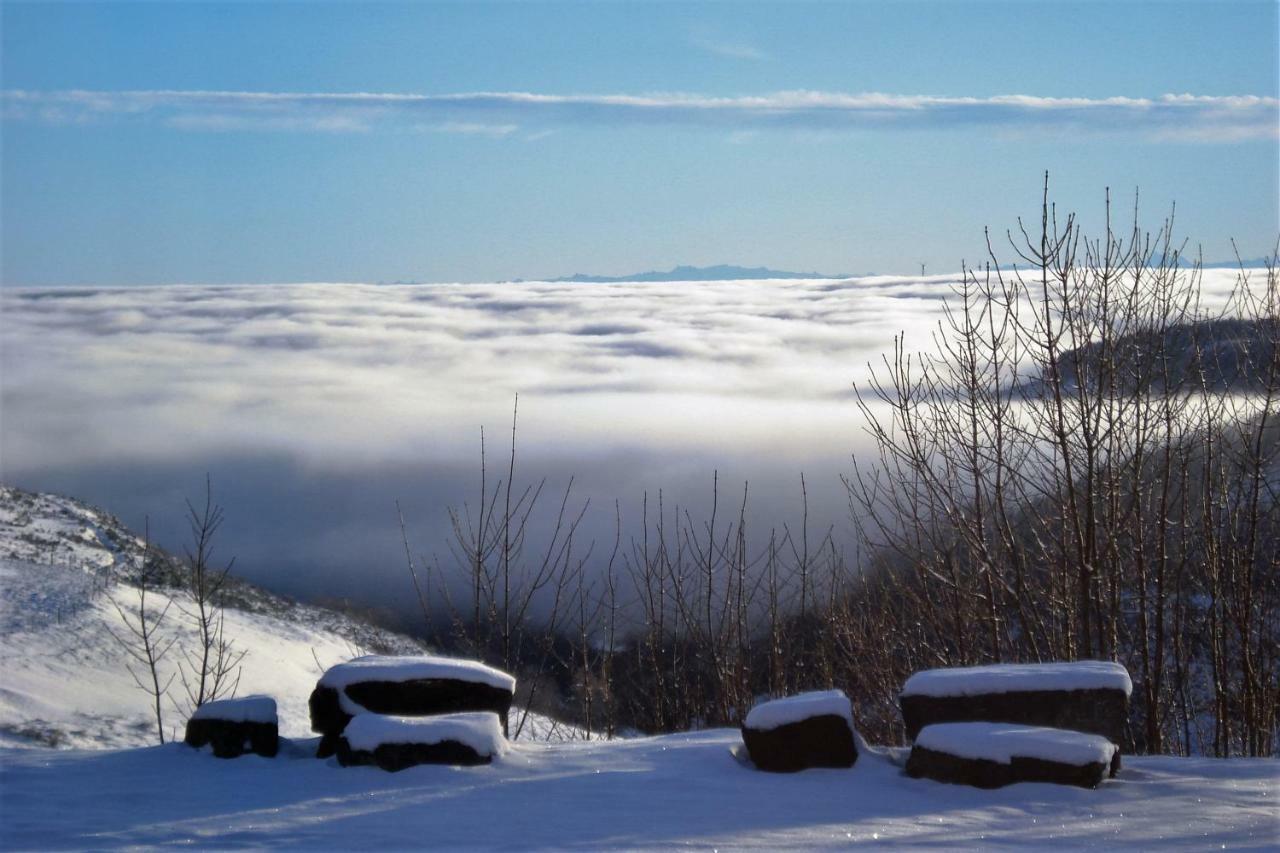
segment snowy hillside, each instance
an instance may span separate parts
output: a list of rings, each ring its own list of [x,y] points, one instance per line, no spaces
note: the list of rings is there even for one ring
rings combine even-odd
[[[116,638],[126,632],[114,603],[129,611],[137,606],[136,580],[144,543],[111,515],[69,499],[0,487],[0,740],[0,745],[90,748],[150,745],[157,740],[147,695],[136,686],[128,670],[129,659]],[[416,653],[423,648],[415,641],[326,609],[297,604],[241,582],[230,588],[225,633],[244,652],[238,692],[273,694],[280,704],[281,734],[291,737],[310,737],[307,699],[323,668],[365,651]],[[163,660],[165,677],[176,670],[180,648],[192,646],[196,628],[179,610],[187,597],[173,588],[149,596],[148,607],[162,610],[171,597],[178,599],[162,626],[162,633],[178,638],[178,646]],[[166,728],[181,733],[188,709],[177,680],[171,694],[178,704],[165,706]]]

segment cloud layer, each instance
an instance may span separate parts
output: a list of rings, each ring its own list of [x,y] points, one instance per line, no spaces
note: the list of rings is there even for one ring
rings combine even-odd
[[[708,499],[714,470],[727,496],[750,481],[753,531],[797,520],[800,473],[806,473],[813,528],[847,524],[838,475],[849,471],[849,456],[867,441],[850,387],[904,329],[909,348],[927,349],[953,277],[618,284],[264,285],[0,291],[0,481],[61,492],[96,502],[140,528],[146,517],[160,542],[176,548],[186,536],[180,512],[184,493],[196,495],[208,470],[229,513],[222,548],[247,575],[300,595],[332,594],[399,606],[409,598],[394,501],[402,500],[416,551],[448,557],[446,506],[476,499],[479,426],[487,424],[490,459],[502,456],[509,436],[512,396],[520,393],[520,482],[546,475],[553,494],[576,475],[578,494],[593,501],[583,539],[611,540],[616,498],[632,531],[646,490],[698,515]],[[1220,301],[1236,279],[1229,269],[1205,275],[1206,300]]]
[[[561,125],[660,125],[723,128],[736,131],[781,128],[818,130],[939,129],[965,127],[1141,134],[1157,138],[1217,141],[1280,137],[1280,98],[1259,96],[1208,96],[1168,94],[1157,97],[1057,98],[1016,95],[973,97],[787,91],[755,96],[715,97],[694,94],[598,95],[489,92],[442,94],[354,93],[287,93],[227,91],[46,91],[8,90],[2,93],[6,120],[82,123],[110,119],[152,121],[185,130],[298,130],[352,132],[391,126],[418,130],[508,133],[520,127],[535,131]]]

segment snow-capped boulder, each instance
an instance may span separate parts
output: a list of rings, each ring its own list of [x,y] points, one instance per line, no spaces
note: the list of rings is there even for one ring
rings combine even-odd
[[[1114,743],[1102,736],[1074,731],[999,723],[963,722],[928,725],[918,732],[906,766],[907,775],[985,788],[996,788],[1019,782],[1044,782],[1094,788],[1100,783],[1118,750]]]
[[[391,772],[422,764],[475,765],[491,763],[493,757],[505,751],[506,741],[496,712],[469,712],[425,717],[399,717],[374,714],[362,714],[352,719],[337,742],[337,758],[343,766],[374,765]]]
[[[233,699],[217,700],[205,703],[196,709],[187,723],[184,743],[197,748],[210,744],[215,757],[234,758],[249,752],[271,758],[277,754],[279,744],[277,707],[274,699],[262,694]]]
[[[841,690],[808,693],[759,703],[749,712],[742,726],[742,734],[751,760],[759,769],[774,772],[793,772],[813,767],[850,767],[856,762],[858,755],[855,739],[850,701]]]
[[[1100,735],[1116,745],[1124,743],[1132,683],[1126,669],[1116,662],[1084,661],[1067,663],[1013,664],[929,670],[914,674],[905,684],[899,699],[908,738],[915,738],[925,726],[940,723],[980,721],[1050,727]]]
[[[352,719],[364,714],[373,714],[412,717],[478,711],[493,712],[500,721],[503,733],[507,731],[508,715],[514,695],[515,678],[480,662],[429,655],[417,656],[385,656],[369,655],[336,665],[323,674],[309,700],[312,730],[322,735],[319,757],[330,755],[337,746],[337,740]]]

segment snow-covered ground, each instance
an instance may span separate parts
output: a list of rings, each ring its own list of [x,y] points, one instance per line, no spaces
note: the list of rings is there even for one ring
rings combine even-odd
[[[1129,758],[1119,777],[1091,790],[1041,784],[1018,784],[995,792],[908,778],[884,754],[864,753],[854,768],[772,775],[754,770],[734,755],[741,736],[730,729],[679,735],[595,743],[516,744],[491,765],[472,768],[422,766],[391,774],[372,767],[341,768],[334,759],[316,761],[304,744],[271,760],[254,756],[225,761],[180,745],[114,751],[0,752],[0,789],[3,793],[0,848],[120,847],[138,845],[262,846],[325,849],[485,848],[528,849],[841,847],[870,841],[930,849],[1089,847],[1159,850],[1274,849],[1280,835],[1276,761],[1155,758]]]
[[[131,562],[137,540],[113,518],[67,499],[0,490],[0,849],[92,848],[142,845],[271,846],[317,849],[485,848],[840,847],[862,840],[931,848],[1104,846],[1137,849],[1273,849],[1280,840],[1280,761],[1127,757],[1119,777],[1091,790],[1030,783],[985,791],[907,778],[889,751],[862,750],[855,768],[768,775],[747,764],[738,731],[724,730],[606,742],[576,739],[572,728],[533,716],[523,737],[488,767],[418,767],[392,774],[372,767],[340,768],[335,759],[317,760],[305,702],[323,667],[356,654],[356,637],[394,645],[396,638],[328,611],[292,604],[247,587],[236,592],[245,607],[228,610],[226,634],[247,651],[239,694],[267,693],[278,701],[282,734],[290,738],[277,757],[222,760],[177,742],[155,747],[147,696],[133,685],[112,632],[121,624],[111,601],[132,604]],[[179,733],[186,718],[172,707],[166,718]],[[171,610],[174,629],[185,621]]]

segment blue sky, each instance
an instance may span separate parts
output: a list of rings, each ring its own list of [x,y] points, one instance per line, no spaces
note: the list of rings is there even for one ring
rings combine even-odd
[[[1250,257],[1270,251],[1280,230],[1277,3],[902,3],[818,4],[64,4],[3,4],[3,283],[8,286],[190,282],[468,280],[627,272],[689,264],[735,263],[838,273],[941,271],[981,258],[983,225],[1002,230],[1036,209],[1041,172],[1050,170],[1058,202],[1097,223],[1106,185],[1127,208],[1136,185],[1153,224],[1177,201],[1179,229],[1215,261],[1229,256],[1231,236]]]

